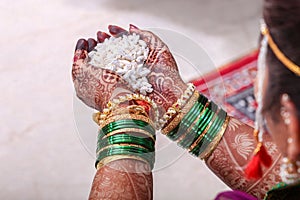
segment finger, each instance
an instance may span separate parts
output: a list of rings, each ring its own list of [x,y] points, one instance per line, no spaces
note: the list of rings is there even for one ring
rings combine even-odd
[[[75,62],[79,59],[85,59],[86,55],[85,53],[88,49],[88,42],[84,39],[79,39],[77,42],[75,49],[75,52],[73,60]]]
[[[97,44],[96,40],[95,40],[91,38],[89,38],[87,42],[88,42],[88,52],[92,51],[95,47]]]
[[[88,50],[88,42],[84,39],[79,39],[77,42],[75,49],[75,51],[78,50]]]
[[[98,31],[97,34],[97,39],[99,43],[103,43],[105,39],[107,39],[111,37],[111,36],[104,32]]]
[[[114,36],[115,37],[117,37],[124,34],[129,34],[127,33],[129,32],[124,29],[118,26],[113,25],[109,25],[108,27],[110,34]]]

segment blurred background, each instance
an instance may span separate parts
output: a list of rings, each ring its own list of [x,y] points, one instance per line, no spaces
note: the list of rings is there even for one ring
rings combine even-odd
[[[0,61],[0,106],[0,199],[40,199],[87,199],[95,171],[93,150],[95,143],[97,128],[93,123],[91,117],[92,110],[87,108],[74,98],[74,92],[70,74],[74,49],[76,42],[79,38],[95,37],[98,30],[107,30],[108,24],[116,24],[127,28],[129,23],[133,23],[139,27],[147,29],[155,28],[173,30],[191,39],[203,48],[215,66],[198,66],[203,74],[212,70],[216,66],[220,66],[249,52],[256,47],[257,43],[262,4],[262,0],[229,0],[225,1],[215,0],[122,0],[92,0],[88,1],[70,0],[54,0],[50,1],[36,0],[18,0],[14,1],[0,0],[0,27],[1,33],[0,42],[1,46]],[[160,137],[161,143],[168,144],[176,154],[172,162],[160,169],[154,172],[154,199],[212,199],[218,192],[229,189],[206,168],[202,161],[195,159],[171,143],[164,143],[166,138]],[[184,76],[195,73],[191,70],[186,70]]]

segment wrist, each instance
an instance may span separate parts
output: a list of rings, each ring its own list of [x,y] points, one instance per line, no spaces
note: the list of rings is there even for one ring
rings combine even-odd
[[[99,113],[93,118],[100,126],[97,145],[97,153],[96,168],[98,169],[113,161],[125,159],[131,159],[140,161],[148,164],[152,170],[155,159],[155,142],[156,138],[155,133],[155,129],[152,114],[156,104],[148,98],[141,95],[131,94],[126,94],[128,95],[118,97],[111,100],[101,114]]]
[[[214,150],[218,144],[222,137],[229,122],[229,118],[226,112],[210,101],[204,96],[200,94],[196,91],[194,91],[193,95],[189,98],[181,109],[175,110],[176,112],[170,119],[162,129],[162,133],[166,135],[172,140],[176,142],[180,146],[186,149],[193,155],[202,159],[206,159]]]

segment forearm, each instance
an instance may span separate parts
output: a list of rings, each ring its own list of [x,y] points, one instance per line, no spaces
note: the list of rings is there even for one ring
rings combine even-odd
[[[154,125],[148,114],[156,111],[156,106],[148,99],[139,95],[132,95],[128,94],[124,96],[115,96],[114,100],[108,103],[108,107],[101,113],[97,113],[93,118],[100,126],[98,137],[96,159],[96,164],[97,172],[94,179],[89,199],[132,199],[136,200],[143,199],[152,199],[152,175],[151,171],[154,165],[155,157],[155,143],[156,139]]]
[[[144,200],[153,199],[153,183],[151,170],[149,165],[143,162],[135,160],[127,159],[118,160],[111,162],[97,170],[92,186],[91,192],[90,193],[89,200],[112,199],[112,200],[117,199],[140,200]]]
[[[279,171],[279,161],[280,155],[275,144],[271,142],[271,137],[265,134],[264,139],[264,143],[270,155],[272,156],[273,162],[272,166],[268,169],[263,170],[263,175],[261,179],[256,181],[246,180],[244,173],[245,168],[251,158],[256,145],[256,143],[253,137],[253,128],[247,125],[242,123],[232,117],[222,139],[217,147],[212,154],[206,161],[207,166],[226,184],[233,189],[241,190],[263,199],[266,192],[272,188],[276,183],[280,182]]]
[[[278,169],[279,171],[278,162],[280,156],[275,146],[271,141],[269,137],[265,136],[264,143],[271,154],[274,161],[272,167],[265,170],[260,181],[249,181],[244,178],[244,170],[250,159],[256,146],[253,135],[253,128],[244,124],[233,118],[227,116],[226,112],[202,95],[195,92],[189,99],[184,106],[179,112],[175,113],[163,128],[162,132],[175,142],[180,146],[188,150],[192,155],[205,160],[209,168],[229,186],[234,189],[243,190],[256,196],[261,197],[277,182],[279,182]]]

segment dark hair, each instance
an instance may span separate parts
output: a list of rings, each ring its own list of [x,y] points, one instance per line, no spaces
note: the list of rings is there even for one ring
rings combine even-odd
[[[291,60],[299,66],[300,66],[300,0],[265,0],[263,12],[264,19],[267,26],[274,41],[282,52]],[[298,113],[300,113],[300,77],[293,73],[278,60],[270,48],[269,46],[266,59],[268,71],[268,84],[263,103],[263,112],[267,112],[272,114],[274,120],[279,120],[280,100],[280,96],[285,93],[288,94],[297,109]]]

